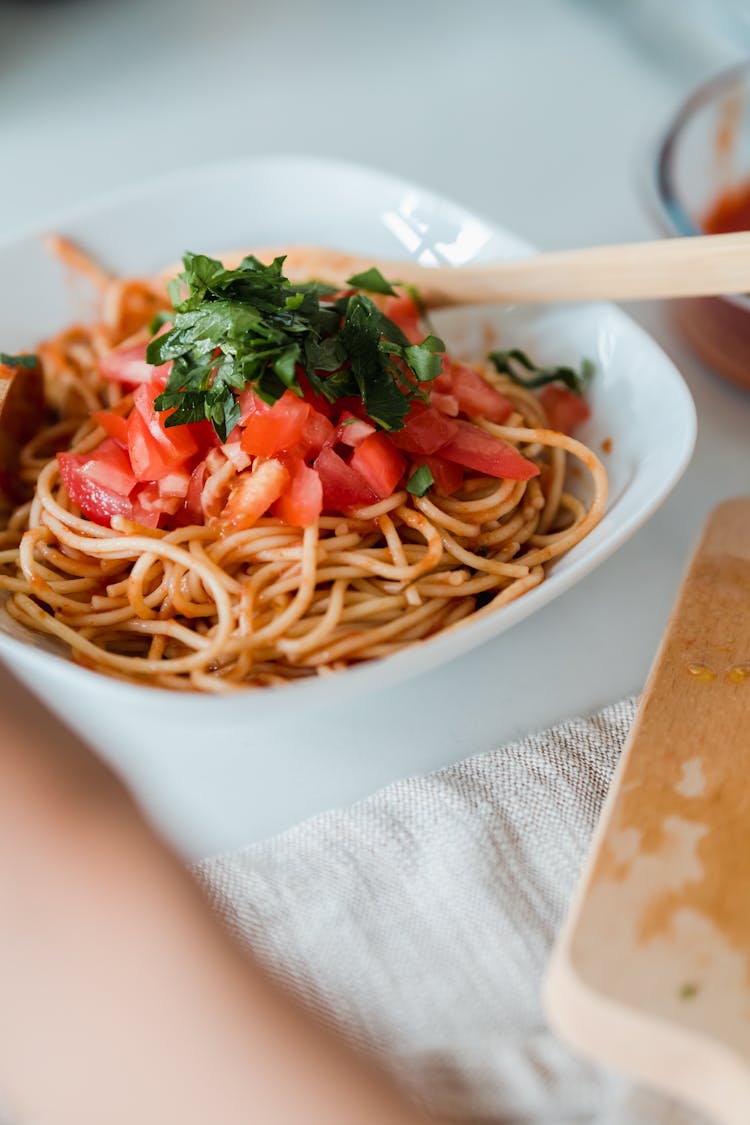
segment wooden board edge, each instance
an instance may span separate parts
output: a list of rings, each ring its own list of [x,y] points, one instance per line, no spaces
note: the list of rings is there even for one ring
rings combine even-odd
[[[564,941],[556,947],[548,967],[543,989],[544,1008],[551,1030],[577,1053],[593,1062],[626,1072],[631,1078],[703,1111],[722,1125],[747,1125],[750,1102],[750,1075],[743,1060],[722,1044],[618,1003],[589,988],[577,974],[571,962],[569,946]]]
[[[625,1005],[594,990],[577,974],[572,955],[573,939],[595,866],[618,797],[622,776],[626,771],[633,741],[638,733],[642,711],[640,706],[616,767],[573,897],[550,958],[543,987],[543,1003],[551,1028],[578,1053],[591,1059],[618,1069],[682,1101],[693,1104],[727,1125],[746,1125],[750,1118],[750,1073],[744,1060],[725,1044]],[[739,512],[750,522],[750,498],[738,497],[722,501],[710,514],[687,561],[669,618],[645,685],[642,700],[647,699],[681,600],[685,581],[701,551],[727,545],[717,541],[717,532],[728,515]]]

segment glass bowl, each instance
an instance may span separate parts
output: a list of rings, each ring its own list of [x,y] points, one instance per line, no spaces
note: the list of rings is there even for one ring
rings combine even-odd
[[[706,230],[706,221],[714,204],[728,192],[746,187],[750,194],[750,64],[749,60],[724,71],[701,86],[682,103],[658,145],[653,168],[652,198],[658,222],[663,234],[675,236],[695,235]],[[679,328],[695,352],[717,373],[746,389],[750,389],[750,297],[741,294],[717,298],[691,298],[672,302],[671,309]]]

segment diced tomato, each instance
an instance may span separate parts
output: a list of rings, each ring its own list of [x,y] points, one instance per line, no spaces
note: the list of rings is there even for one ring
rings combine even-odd
[[[59,454],[58,459],[62,481],[70,497],[87,517],[104,526],[110,526],[112,517],[118,515],[147,527],[157,528],[161,514],[173,514],[179,509],[190,478],[188,474],[176,472],[164,481],[152,481],[138,485],[127,453],[113,440],[108,438],[89,454]]]
[[[191,478],[191,472],[184,468],[173,471],[158,482],[158,490],[161,497],[170,499],[175,498],[182,500],[186,498]]]
[[[443,356],[443,361],[441,373],[437,377],[432,384],[433,390],[447,394],[453,394],[453,389],[451,375],[451,370],[452,364],[450,360],[447,356]]]
[[[347,410],[342,410],[336,430],[336,440],[352,447],[356,447],[369,436],[375,433],[375,427],[359,418]]]
[[[266,412],[256,409],[249,415],[241,440],[242,448],[250,454],[265,457],[272,457],[280,451],[289,449],[300,442],[305,425],[311,410],[310,405],[288,390]]]
[[[127,447],[128,435],[128,425],[126,417],[105,410],[92,412],[91,416],[107,434],[125,448]]]
[[[315,391],[305,373],[298,366],[297,371],[297,377],[304,401],[308,403],[314,410],[330,419],[333,415],[333,406],[324,395]]]
[[[251,415],[257,412],[262,413],[267,413],[271,409],[270,405],[264,402],[254,391],[249,385],[239,394],[238,403],[240,410],[240,425],[243,426]]]
[[[433,455],[425,457],[419,461],[426,465],[431,471],[437,492],[442,496],[451,496],[461,488],[463,481],[463,470],[460,465]]]
[[[539,400],[546,414],[551,428],[571,435],[578,426],[589,419],[591,412],[588,403],[580,396],[576,394],[566,387],[557,384],[553,384],[546,387],[539,395]]]
[[[198,447],[198,451],[203,457],[213,448],[220,444],[220,440],[212,424],[207,418],[198,422],[190,423],[187,426],[188,431]],[[237,439],[239,442],[239,430],[236,426],[233,432],[237,432]],[[176,428],[173,427],[166,432],[172,434]]]
[[[383,310],[386,316],[398,326],[411,343],[419,343],[423,340],[425,335],[421,322],[419,307],[412,296],[405,294],[397,297],[389,297],[385,299]]]
[[[402,477],[406,468],[406,460],[384,432],[380,431],[369,436],[356,447],[350,461],[350,467],[358,472],[380,499],[385,499],[392,494]]]
[[[472,424],[456,419],[457,434],[439,451],[440,457],[494,477],[518,480],[527,480],[539,474],[538,466],[520,454],[516,448]]]
[[[128,419],[128,450],[133,470],[137,479],[144,482],[159,480],[183,466],[188,459],[198,452],[199,446],[193,434],[191,424],[165,428],[165,421],[172,412],[156,412],[153,405],[154,399],[160,392],[159,384],[139,384],[134,394],[134,407]]]
[[[323,491],[323,504],[326,511],[337,513],[346,512],[354,508],[364,507],[376,502],[377,496],[357,470],[348,464],[329,446],[325,446],[313,464],[320,477]]]
[[[190,522],[200,524],[204,522],[204,515],[201,500],[202,491],[204,486],[206,473],[206,463],[203,459],[192,471],[185,500],[185,513]]]
[[[237,472],[241,472],[250,466],[252,456],[242,449],[238,435],[237,440],[230,439],[219,447],[224,455],[233,465]]]
[[[335,405],[339,412],[339,418],[344,411],[350,413],[370,425],[370,420],[365,405],[360,398],[353,396],[347,396],[338,399]]]
[[[444,393],[433,390],[430,396],[430,404],[442,413],[451,417],[456,417],[459,413],[459,404],[457,398],[451,393]]]
[[[140,489],[136,488],[131,498],[132,502],[133,512],[132,517],[133,521],[147,528],[158,528],[163,513],[158,510],[144,506],[141,502]],[[140,488],[149,488],[152,486],[144,485]]]
[[[119,494],[127,496],[135,486],[136,480],[127,454],[120,445],[110,438],[106,438],[98,447],[86,455],[85,463],[82,467],[82,473],[93,481]]]
[[[320,477],[316,470],[308,466],[301,457],[287,459],[286,465],[290,475],[290,480],[286,489],[271,509],[272,513],[290,526],[303,527],[311,525],[321,513],[323,505],[323,491]]]
[[[99,363],[100,371],[103,377],[112,381],[132,385],[158,381],[162,389],[171,369],[171,363],[158,366],[150,365],[146,359],[147,341],[113,351],[102,357]]]
[[[221,514],[221,519],[225,521],[231,531],[235,531],[252,527],[261,518],[286,490],[290,481],[290,473],[280,461],[272,459],[257,463],[252,470],[247,470],[240,475]]]
[[[137,480],[145,482],[156,481],[169,474],[174,468],[176,463],[174,458],[167,455],[152,434],[140,411],[134,409],[128,420],[128,451],[133,471]]]
[[[89,455],[62,453],[57,455],[62,482],[68,495],[86,517],[103,526],[110,526],[112,517],[122,516],[128,519],[133,519],[133,507],[127,495],[104,485],[84,471],[91,459]]]
[[[140,384],[135,390],[133,398],[135,410],[139,411],[163,454],[168,459],[177,465],[198,452],[198,445],[191,431],[191,425],[180,425],[167,428],[165,423],[174,410],[156,411],[154,407],[154,399],[163,391],[158,383]]]
[[[299,444],[306,457],[313,459],[317,456],[325,445],[333,442],[336,432],[334,426],[328,418],[314,409],[311,409],[303,429]]]
[[[411,404],[403,429],[391,432],[390,437],[394,445],[410,453],[425,454],[434,453],[448,442],[455,435],[457,427],[456,422],[449,418],[433,407],[427,407],[417,401]]]
[[[498,424],[505,422],[514,409],[510,400],[493,387],[473,368],[459,364],[452,364],[450,369],[452,390],[461,410],[468,415],[474,417],[481,417]]]
[[[180,509],[181,501],[178,496],[165,496],[161,490],[161,482],[149,482],[139,486],[132,496],[134,509],[138,508],[147,518],[155,519],[154,527],[158,525],[159,520],[162,515],[173,515]]]

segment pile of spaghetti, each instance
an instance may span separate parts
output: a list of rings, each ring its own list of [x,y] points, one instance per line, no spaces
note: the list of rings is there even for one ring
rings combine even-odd
[[[266,266],[250,255],[231,271],[214,259],[190,254],[168,295],[161,282],[111,278],[66,243],[57,248],[92,276],[102,291],[97,323],[72,327],[38,347],[49,415],[20,456],[19,481],[29,497],[18,501],[0,535],[0,583],[7,612],[27,627],[59,639],[78,663],[110,675],[161,687],[219,692],[322,674],[397,651],[478,615],[494,612],[544,581],[545,565],[576,545],[599,522],[606,499],[606,475],[596,456],[568,432],[589,415],[571,368],[539,369],[521,352],[493,353],[494,369],[454,363],[437,337],[426,334],[417,295],[396,290],[373,269],[352,279],[344,292],[316,283],[292,284],[283,274],[283,257]],[[580,460],[594,478],[588,505],[565,490],[568,455]],[[30,357],[4,357],[30,367]]]

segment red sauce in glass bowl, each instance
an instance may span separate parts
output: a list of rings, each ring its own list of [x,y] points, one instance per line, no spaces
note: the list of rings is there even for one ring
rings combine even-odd
[[[746,304],[730,298],[689,298],[673,302],[672,308],[678,325],[695,352],[716,372],[739,386],[750,389],[750,298],[745,298]],[[701,222],[702,229],[709,234],[750,230],[750,179],[721,193],[708,208]]]
[[[704,231],[710,234],[727,233],[750,230],[750,180],[730,189],[722,193],[711,205],[704,217],[701,224]]]

